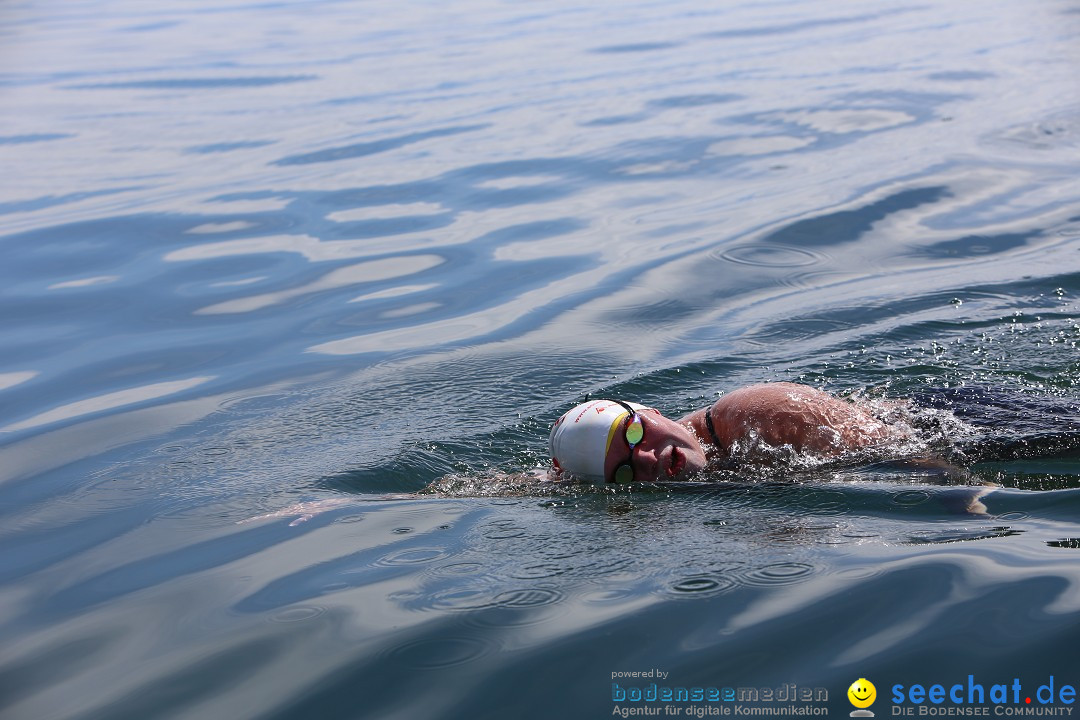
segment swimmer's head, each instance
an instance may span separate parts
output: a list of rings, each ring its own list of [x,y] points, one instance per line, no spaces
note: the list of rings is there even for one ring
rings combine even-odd
[[[556,470],[586,480],[616,482],[615,477],[623,466],[630,466],[634,481],[645,482],[687,480],[707,465],[705,451],[690,426],[664,417],[658,410],[637,404],[595,399],[577,406],[563,415],[553,426],[549,439],[549,450]],[[632,440],[628,435],[631,410],[636,415],[640,426],[638,440]]]
[[[556,421],[549,436],[549,451],[556,469],[582,479],[598,481],[605,481],[605,462],[619,426],[629,413],[627,406],[635,410],[647,410],[646,406],[633,403],[620,403],[610,400],[592,400],[572,408]]]

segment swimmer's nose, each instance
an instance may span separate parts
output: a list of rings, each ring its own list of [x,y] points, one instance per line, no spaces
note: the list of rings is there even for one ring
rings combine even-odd
[[[658,476],[659,459],[656,449],[649,449],[641,448],[635,453],[637,462],[636,474],[643,479],[650,479],[655,480]]]

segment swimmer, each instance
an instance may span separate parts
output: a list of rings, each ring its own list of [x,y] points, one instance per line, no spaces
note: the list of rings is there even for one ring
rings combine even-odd
[[[613,400],[594,400],[578,405],[560,417],[551,430],[548,446],[556,474],[603,482],[648,482],[685,480],[704,469],[712,458],[731,458],[733,449],[758,440],[774,447],[787,445],[799,452],[829,457],[882,444],[905,436],[853,404],[808,386],[785,382],[752,385],[723,396],[711,406],[693,412],[677,420],[666,418],[656,409],[637,404]]]
[[[731,458],[734,450],[760,440],[774,447],[789,446],[796,451],[827,458],[910,438],[905,430],[891,427],[854,404],[808,386],[784,382],[753,385],[725,395],[712,405],[675,420],[664,417],[657,409],[638,404],[613,400],[593,400],[579,405],[563,414],[550,431],[549,448],[554,467],[554,477],[541,468],[508,477],[521,481],[520,487],[532,492],[543,481],[565,477],[604,482],[644,482],[689,480],[710,463]],[[442,495],[441,487],[435,482],[426,491],[303,502],[243,520],[239,524],[271,519],[294,518],[288,525],[295,526],[328,511],[375,500],[425,500]],[[982,501],[994,488],[981,487],[941,493],[940,498],[952,512],[984,515],[987,511]],[[916,466],[958,474],[963,473],[940,458],[914,458]]]

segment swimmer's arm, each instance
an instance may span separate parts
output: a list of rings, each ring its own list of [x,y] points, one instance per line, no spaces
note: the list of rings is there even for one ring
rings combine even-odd
[[[286,518],[296,516],[289,524],[290,528],[319,515],[339,508],[357,504],[361,501],[381,501],[415,499],[422,496],[414,493],[401,493],[351,498],[338,498],[323,500],[297,503],[276,511],[240,520],[236,524],[245,524],[268,519]]]
[[[518,473],[497,473],[483,478],[449,475],[435,481],[419,493],[396,493],[339,498],[296,503],[279,510],[240,520],[236,524],[244,524],[265,520],[284,518],[294,518],[288,525],[292,527],[325,513],[344,507],[353,506],[372,501],[391,501],[470,496],[503,495],[513,492],[515,488],[532,488],[536,482],[564,482],[554,470],[538,468],[528,472]]]

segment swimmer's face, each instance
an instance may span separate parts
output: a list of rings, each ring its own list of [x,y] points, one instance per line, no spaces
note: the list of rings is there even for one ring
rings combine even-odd
[[[633,480],[650,482],[684,480],[705,467],[706,461],[705,454],[700,444],[691,431],[682,425],[661,415],[657,410],[639,410],[638,415],[643,425],[644,434],[641,442],[634,447],[632,453],[625,436],[625,429],[630,420],[629,416],[621,420],[605,460],[605,478],[610,481],[619,465],[629,462],[634,472]]]

